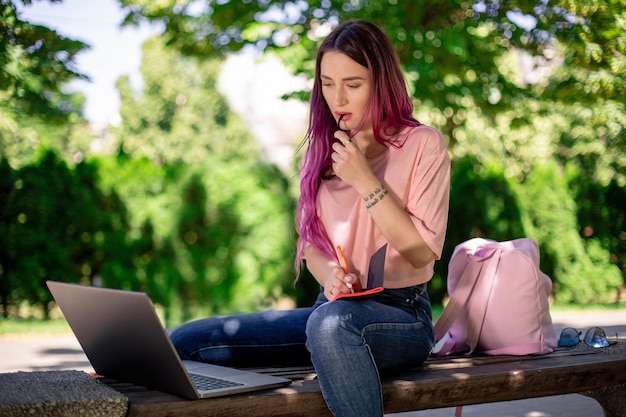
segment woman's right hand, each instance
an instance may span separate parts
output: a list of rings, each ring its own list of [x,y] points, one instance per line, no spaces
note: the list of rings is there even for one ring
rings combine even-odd
[[[343,268],[339,265],[335,259],[330,259],[319,250],[312,246],[307,246],[304,251],[305,253],[306,265],[309,271],[324,290],[323,292],[326,298],[331,301],[335,299],[338,294],[342,293],[347,294],[352,292],[352,288],[356,292],[361,290],[361,284],[357,275],[350,273],[346,274]]]
[[[330,274],[324,285],[324,294],[328,300],[332,301],[340,294],[347,294],[362,290],[361,289],[361,282],[352,274],[346,274],[340,266],[332,269]]]

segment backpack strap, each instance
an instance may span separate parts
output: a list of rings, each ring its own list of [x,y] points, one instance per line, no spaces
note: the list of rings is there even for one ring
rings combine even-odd
[[[470,349],[467,354],[473,353],[478,345],[478,341],[481,333],[484,322],[488,304],[496,278],[498,268],[500,261],[502,249],[481,250],[475,255],[476,261],[482,263],[481,273],[478,278],[482,282],[475,284],[472,296],[471,304],[468,308],[468,315],[466,333],[466,341]]]
[[[434,325],[435,343],[441,340],[457,318],[463,308],[467,303],[475,285],[477,276],[479,276],[482,265],[468,262],[455,288],[455,294],[450,298],[441,315]]]
[[[454,294],[450,299],[443,312],[434,325],[435,343],[442,340],[463,309],[468,303],[471,296],[481,275],[491,275],[491,281],[488,283],[489,295],[493,284],[493,276],[498,262],[488,262],[488,270],[482,271],[485,266],[485,260],[490,258],[497,250],[491,248],[489,249],[479,249],[474,254],[466,253],[467,263],[460,278],[454,290]],[[454,343],[448,339],[435,355],[444,355],[452,349]],[[474,316],[480,320],[481,326],[486,312],[486,301],[480,311],[474,311]],[[471,330],[472,340],[476,341],[480,332],[480,328],[477,329],[468,329],[468,335]],[[470,345],[471,350],[475,349],[476,345]]]

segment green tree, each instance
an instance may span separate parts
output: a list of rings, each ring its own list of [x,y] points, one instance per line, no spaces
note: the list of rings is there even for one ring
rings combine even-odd
[[[319,3],[279,0],[240,2],[235,1],[212,3],[203,7],[193,4],[182,5],[174,0],[156,3],[143,0],[119,0],[129,10],[125,23],[130,24],[145,20],[162,22],[165,27],[164,38],[168,44],[188,55],[205,56],[237,51],[250,44],[262,50],[278,51],[295,70],[312,74],[311,60],[316,44],[337,21],[353,18],[364,18],[380,24],[387,32],[396,46],[418,99],[435,102],[438,108],[464,109],[470,99],[484,111],[497,112],[504,104],[511,103],[523,93],[517,80],[511,80],[502,64],[502,57],[509,57],[510,51],[526,51],[545,61],[563,59],[565,66],[554,74],[550,89],[567,102],[577,94],[584,93],[592,102],[595,97],[625,102],[626,52],[624,12],[626,7],[621,0],[602,1],[562,0],[548,3],[534,0],[492,1],[442,0],[426,2],[402,2],[393,0],[327,1]],[[544,94],[546,85],[532,84]],[[561,90],[566,85],[572,86],[573,90]]]
[[[16,278],[9,273],[15,269],[16,252],[16,248],[11,246],[12,240],[10,237],[11,230],[17,225],[13,224],[12,214],[8,207],[8,202],[11,194],[14,188],[15,177],[15,173],[6,159],[0,157],[0,302],[3,312],[3,317],[8,317],[9,313],[8,308],[13,300],[12,289],[14,283],[11,281]]]
[[[292,204],[282,172],[262,161],[258,146],[242,122],[230,112],[225,99],[215,92],[220,62],[193,59],[164,48],[160,39],[154,39],[146,43],[142,72],[147,86],[138,97],[124,77],[118,83],[123,99],[123,126],[112,130],[113,144],[104,154],[92,155],[88,149],[93,137],[79,113],[83,96],[62,94],[62,87],[70,80],[83,77],[73,70],[75,55],[87,46],[59,36],[52,30],[22,21],[12,2],[1,3],[4,18],[0,72],[0,168],[3,176],[0,185],[0,298],[5,316],[23,300],[40,307],[46,316],[51,300],[43,281],[50,279],[88,283],[111,287],[149,291],[157,303],[163,305],[168,323],[190,318],[193,313],[259,309],[282,295],[292,278]]]
[[[9,315],[11,308],[26,300],[32,307],[40,307],[43,316],[47,318],[52,298],[45,285],[45,281],[50,279],[71,282],[92,282],[100,274],[103,263],[111,262],[112,250],[118,250],[122,253],[128,252],[128,245],[115,236],[124,235],[125,214],[123,207],[115,197],[102,194],[97,187],[97,176],[95,166],[85,163],[72,169],[53,152],[47,152],[40,160],[13,171],[3,159],[0,165],[3,172],[0,224],[0,254],[0,299],[5,317]]]
[[[221,60],[200,60],[182,56],[174,50],[167,49],[160,38],[156,37],[145,41],[141,71],[145,84],[139,99],[129,84],[127,78],[121,77],[117,84],[122,98],[121,114],[123,122],[120,129],[113,129],[112,133],[117,136],[124,152],[135,157],[142,156],[158,163],[182,162],[193,165],[209,164],[213,161],[244,160],[257,160],[259,156],[259,147],[244,125],[230,110],[224,97],[217,93],[217,81]]]
[[[85,43],[67,38],[44,26],[32,24],[22,19],[13,0],[0,0],[0,155],[16,168],[26,165],[40,157],[37,153],[41,149],[53,149],[69,161],[72,157],[80,159],[86,152],[91,135],[87,132],[86,123],[80,114],[85,100],[81,93],[64,93],[63,88],[72,80],[88,78],[76,70],[76,56],[89,48]],[[32,1],[25,0],[20,2],[27,7]]]
[[[610,262],[610,254],[598,239],[583,240],[578,232],[577,205],[569,190],[566,177],[558,168],[554,162],[538,167],[528,176],[527,183],[516,187],[520,195],[518,200],[522,210],[525,230],[539,241],[544,257],[541,261],[550,263],[549,268],[558,277],[556,294],[560,301],[582,304],[591,302],[606,301],[607,296],[614,296],[622,280],[619,268]],[[545,192],[548,188],[550,193]]]
[[[478,233],[492,233],[491,238],[515,238],[517,233],[534,236],[556,262],[547,262],[548,273],[565,289],[572,272],[581,283],[592,268],[588,262],[599,262],[608,272],[611,262],[623,260],[624,233],[623,224],[605,216],[593,218],[593,223],[608,222],[607,229],[617,228],[619,237],[609,245],[607,236],[598,236],[594,243],[584,244],[576,213],[583,217],[582,207],[553,204],[544,210],[530,206],[531,201],[552,199],[554,183],[538,180],[546,169],[564,179],[567,171],[580,173],[571,183],[582,180],[577,197],[585,200],[593,183],[607,193],[607,187],[626,187],[624,149],[626,102],[626,4],[620,0],[599,1],[559,0],[552,2],[520,0],[404,2],[388,0],[297,2],[283,0],[211,3],[201,7],[196,2],[182,5],[172,0],[156,3],[139,0],[119,0],[128,10],[127,24],[145,19],[164,23],[166,43],[190,56],[204,57],[237,51],[248,45],[279,55],[295,73],[313,74],[312,58],[317,44],[340,19],[363,18],[379,23],[389,34],[403,61],[408,82],[415,99],[418,118],[444,131],[459,175],[469,175],[479,183],[472,186],[484,192],[452,201],[450,235],[463,239]],[[589,301],[617,288],[611,272],[604,283],[583,296]],[[484,215],[461,224],[456,215],[468,206],[486,206]],[[567,234],[550,234],[550,218],[566,219]],[[482,184],[499,184],[511,193],[503,196],[486,191]],[[570,256],[582,256],[585,267],[564,267]],[[563,201],[577,201],[568,188],[563,188]],[[570,247],[558,241],[565,236],[577,237]],[[453,178],[453,188],[466,182],[464,178]],[[471,160],[472,171],[460,169]],[[304,98],[308,92],[293,92]],[[585,218],[594,212],[585,210]],[[626,268],[622,261],[622,276]]]
[[[74,105],[62,91],[62,87],[69,81],[79,78],[88,79],[85,75],[81,74],[75,70],[75,56],[86,49],[88,45],[79,41],[69,39],[44,26],[32,24],[20,18],[12,0],[1,0],[0,6],[0,90],[15,107],[27,114],[43,116],[49,120],[63,122],[71,111],[76,109]],[[31,4],[31,0],[22,0],[23,5]]]
[[[146,290],[165,308],[169,324],[200,314],[258,309],[285,293],[292,294],[293,203],[286,178],[275,168],[260,161],[258,145],[216,90],[221,55],[250,46],[279,55],[294,72],[310,75],[317,42],[340,20],[363,17],[383,25],[401,55],[419,119],[444,131],[453,160],[452,197],[447,252],[459,241],[479,235],[502,240],[527,235],[540,241],[543,268],[555,281],[558,301],[584,303],[613,295],[626,270],[626,233],[624,229],[626,110],[626,6],[622,0],[503,1],[499,0],[413,2],[389,0],[329,1],[313,4],[283,0],[207,2],[119,0],[128,10],[127,24],[145,19],[163,22],[164,36],[146,42],[142,72],[146,87],[136,93],[124,77],[117,83],[122,96],[122,125],[114,131],[110,154],[93,157],[87,149],[92,138],[79,114],[83,99],[79,94],[65,95],[61,88],[69,81],[83,76],[74,70],[74,59],[87,45],[61,37],[49,29],[22,21],[12,1],[0,0],[0,297],[4,314],[23,299],[47,311],[50,299],[42,281],[49,278],[101,283],[111,287]],[[443,294],[443,281],[436,278],[432,287]],[[445,258],[438,266],[439,275],[445,276]]]
[[[185,57],[164,46],[162,39],[154,38],[145,43],[142,70],[144,86],[140,92],[132,91],[125,78],[117,82],[122,96],[122,124],[111,132],[119,154],[105,170],[110,173],[102,182],[105,189],[115,189],[126,203],[132,218],[132,234],[137,237],[141,228],[149,228],[152,239],[144,235],[145,259],[137,264],[142,288],[148,287],[158,303],[181,314],[167,313],[169,322],[184,320],[194,315],[239,310],[247,311],[269,306],[272,301],[282,296],[293,279],[292,200],[283,174],[276,168],[262,161],[258,145],[241,120],[229,110],[225,100],[217,91],[216,82],[221,62]]]

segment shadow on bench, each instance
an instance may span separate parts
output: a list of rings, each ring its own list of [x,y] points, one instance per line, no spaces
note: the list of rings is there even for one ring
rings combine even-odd
[[[626,400],[623,395],[626,382],[626,357],[599,350],[567,350],[546,355],[517,357],[508,356],[486,357],[454,357],[429,359],[423,367],[388,376],[383,378],[383,394],[386,413],[392,413],[532,398],[564,394],[579,393],[590,396],[599,402],[607,417],[626,417]],[[105,379],[107,384],[127,396],[129,400],[128,416],[219,416],[230,417],[247,416],[330,416],[312,368],[255,368],[254,371],[290,378],[294,381],[290,386],[277,389],[197,401],[191,401],[157,391]]]

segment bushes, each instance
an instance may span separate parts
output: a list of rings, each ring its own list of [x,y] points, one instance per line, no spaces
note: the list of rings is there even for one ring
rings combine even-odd
[[[6,161],[1,161],[3,177],[1,194],[0,231],[2,238],[0,242],[0,300],[5,318],[10,313],[10,307],[25,301],[40,308],[44,317],[48,316],[51,297],[45,286],[45,280],[50,279],[74,282],[92,278],[98,274],[103,260],[109,258],[109,247],[105,243],[110,240],[124,240],[126,229],[123,219],[123,207],[113,194],[103,194],[97,186],[97,171],[93,165],[84,164],[72,170],[52,152],[46,152],[39,161],[13,171]]]
[[[565,175],[553,161],[534,166],[521,182],[518,177],[506,177],[504,164],[491,160],[480,164],[473,158],[463,157],[453,163],[450,216],[445,258],[438,266],[438,273],[442,276],[447,276],[446,265],[455,245],[470,237],[484,237],[497,240],[508,240],[526,236],[534,238],[538,242],[541,252],[542,270],[552,278],[554,283],[553,295],[558,303],[586,304],[607,302],[614,299],[623,281],[617,261],[623,258],[623,236],[608,225],[623,229],[623,215],[619,215],[620,207],[611,206],[607,199],[603,205],[605,212],[615,214],[611,217],[595,215],[589,211],[588,207],[598,207],[597,201],[590,205],[585,204],[590,190],[609,195],[616,193],[619,187],[603,187],[577,176],[573,177],[581,184],[587,184],[574,195]],[[587,224],[602,225],[593,234],[580,223],[578,218],[585,219]],[[623,201],[615,198],[614,202],[623,205]],[[439,288],[439,296],[444,288]]]
[[[44,284],[47,279],[98,284],[111,287],[147,291],[164,310],[169,325],[201,315],[253,310],[266,307],[283,295],[295,295],[291,287],[293,254],[293,199],[289,196],[286,179],[275,168],[259,164],[229,162],[209,164],[204,170],[179,164],[159,166],[145,159],[123,157],[93,159],[70,168],[50,151],[38,161],[14,171],[5,160],[0,160],[0,300],[5,318],[23,301],[37,307],[47,317],[52,300]],[[505,177],[503,165],[493,161],[479,163],[468,156],[453,162],[449,230],[443,259],[437,265],[438,278],[430,285],[434,303],[443,298],[447,263],[453,247],[469,237],[480,236],[500,240],[529,236],[538,240],[542,253],[542,269],[553,278],[555,299],[560,303],[605,302],[614,298],[623,278],[617,265],[624,260],[624,191],[610,182],[607,188],[570,173],[570,180],[553,163],[534,167],[523,182]],[[297,296],[309,300],[317,288],[308,286]],[[584,204],[591,198],[602,204]]]
[[[179,164],[159,167],[144,159],[106,158],[82,163],[70,168],[50,151],[38,162],[13,170],[4,160],[0,161],[1,180],[0,185],[0,300],[5,318],[24,302],[40,309],[42,316],[47,317],[52,299],[44,283],[49,279],[98,285],[149,292],[155,302],[164,307],[169,324],[203,314],[265,308],[282,293],[281,289],[293,279],[291,201],[284,187],[286,183],[277,171],[269,167],[231,164],[226,174],[238,179],[227,184],[216,163],[203,172]]]

